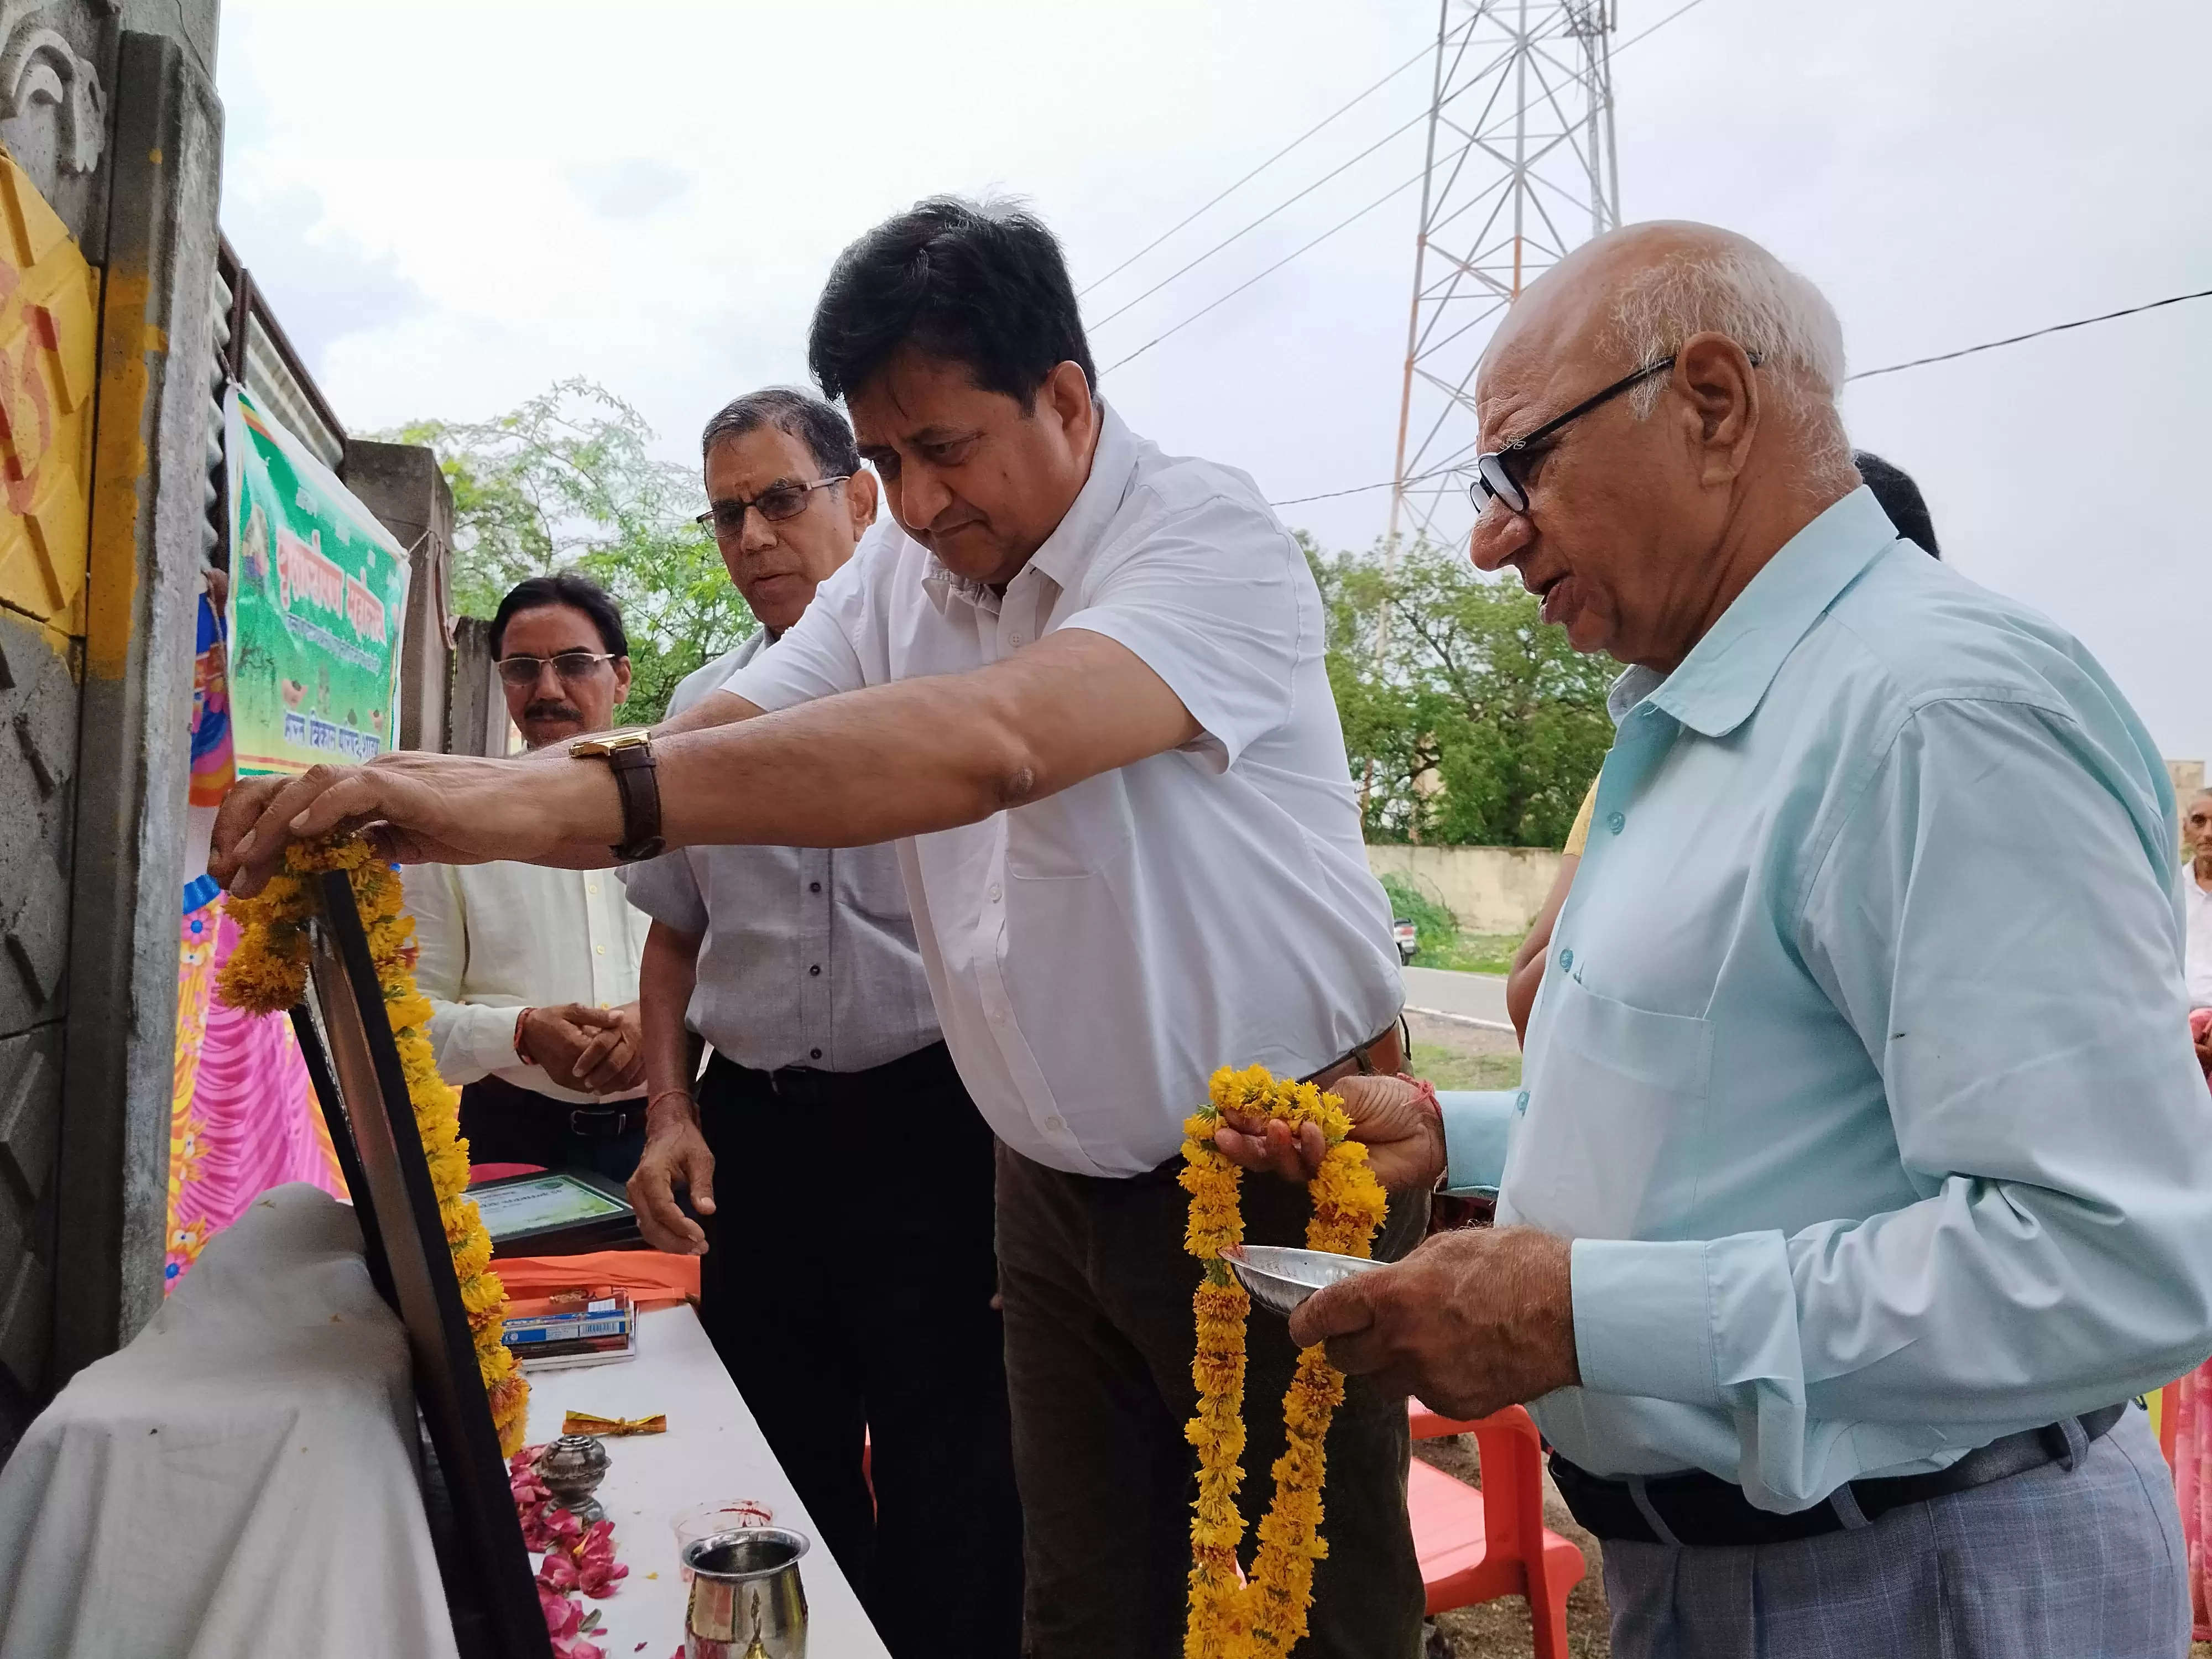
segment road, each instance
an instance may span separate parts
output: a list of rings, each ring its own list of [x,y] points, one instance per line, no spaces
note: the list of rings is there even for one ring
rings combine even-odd
[[[1415,1009],[1463,1017],[1510,1031],[1504,998],[1506,981],[1504,977],[1408,966],[1403,971],[1407,1005]]]

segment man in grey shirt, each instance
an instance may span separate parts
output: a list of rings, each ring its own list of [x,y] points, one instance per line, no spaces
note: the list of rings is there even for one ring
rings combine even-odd
[[[894,1655],[1016,1655],[1023,1580],[993,1237],[993,1137],[965,1092],[942,1042],[895,852],[889,845],[841,849],[704,845],[668,854],[624,872],[631,902],[653,918],[639,975],[649,1139],[629,1190],[647,1239],[661,1249],[702,1254],[701,1319],[813,1520]],[[708,527],[761,628],[741,646],[684,679],[671,702],[671,715],[721,687],[735,668],[772,649],[874,520],[878,490],[836,410],[799,392],[770,388],[740,398],[713,417],[703,435]],[[896,1186],[838,1194],[819,1172],[869,1168],[896,1147]],[[694,1061],[693,1032],[714,1051],[702,1076]],[[684,1215],[672,1189],[685,1185],[700,1222]]]

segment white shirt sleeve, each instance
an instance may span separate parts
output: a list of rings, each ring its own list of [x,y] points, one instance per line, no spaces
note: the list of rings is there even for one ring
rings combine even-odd
[[[1194,747],[1224,771],[1253,741],[1286,723],[1291,713],[1294,672],[1304,653],[1318,649],[1320,609],[1317,592],[1297,545],[1282,528],[1253,505],[1217,495],[1152,520],[1123,547],[1106,549],[1081,585],[1082,608],[1055,625],[1099,633],[1124,645],[1165,682],[1204,732]]]
[[[722,689],[769,713],[866,686],[869,683],[857,643],[859,632],[877,600],[873,589],[878,566],[889,568],[888,548],[879,541],[864,542],[847,563],[820,586],[799,622],[733,672]]]
[[[513,1042],[520,1007],[488,1006],[460,1000],[470,954],[465,908],[454,871],[449,866],[428,865],[407,869],[403,877],[405,907],[415,921],[416,986],[434,1008],[428,1028],[441,1079],[457,1087],[519,1065]]]

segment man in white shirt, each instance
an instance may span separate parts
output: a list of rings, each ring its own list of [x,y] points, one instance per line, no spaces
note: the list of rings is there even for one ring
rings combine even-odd
[[[218,827],[213,873],[255,891],[289,836],[360,821],[399,860],[507,857],[573,861],[686,844],[862,845],[894,838],[939,1021],[969,1092],[999,1137],[998,1239],[1028,1579],[1026,1643],[1036,1659],[1149,1659],[1181,1651],[1189,1555],[1194,1261],[1181,1248],[1188,1207],[1176,1182],[1182,1123],[1224,1063],[1322,1079],[1399,1069],[1401,988],[1386,898],[1370,872],[1323,654],[1323,612],[1305,559],[1248,477],[1211,463],[1166,456],[1100,404],[1072,284],[1051,234],[1029,216],[937,198],[886,222],[842,255],[815,315],[809,357],[825,392],[843,398],[891,512],[780,642],[650,742],[516,763],[416,755],[234,792]],[[1328,1522],[1304,1656],[1412,1659],[1424,1596],[1404,1504],[1408,1431],[1403,1397],[1355,1381],[1328,1434]],[[1281,1324],[1259,1314],[1249,1328],[1246,1513],[1264,1510],[1294,1353]],[[1253,1181],[1243,1188],[1249,1239],[1301,1243],[1308,1205],[1296,1187]],[[903,1144],[878,1146],[857,1167],[823,1146],[823,1177],[880,1183],[887,1201],[930,1201],[902,1188]],[[1429,1205],[1425,1188],[1393,1205],[1375,1254],[1394,1259],[1418,1241]]]
[[[605,872],[505,863],[425,866],[405,872],[405,896],[418,939],[417,985],[434,1007],[428,1028],[442,1077],[462,1088],[461,1125],[473,1163],[517,1163],[592,1170],[618,1182],[627,1179],[644,1144],[643,1065],[637,1014],[640,958],[649,920],[629,904],[621,882]],[[630,683],[626,637],[614,600],[589,580],[565,573],[527,579],[506,595],[491,623],[490,641],[512,717],[531,750],[610,726]]]
[[[2189,804],[2184,817],[2182,884],[2186,919],[2185,964],[2188,991],[2191,1010],[2212,1009],[2212,788],[2198,791]]]
[[[650,1139],[629,1188],[647,1243],[677,1253],[702,1252],[700,1317],[813,1522],[894,1655],[1016,1659],[1023,1607],[1020,1511],[1013,1480],[1001,1319],[994,1305],[994,1138],[965,1093],[940,1033],[893,847],[691,847],[632,866],[623,873],[633,902],[653,918],[640,976]],[[874,520],[878,493],[837,410],[803,392],[773,387],[736,399],[708,422],[702,442],[711,526],[732,577],[762,626],[744,644],[684,679],[668,707],[678,716],[775,647]],[[826,1206],[822,1183],[801,1175],[821,1160],[827,1138],[836,1163],[863,1165],[877,1146],[902,1148],[895,1188],[848,1189]],[[763,1274],[757,1246],[763,1240],[805,1241]],[[671,1188],[685,1184],[702,1221],[685,1218]],[[690,1034],[714,1049],[699,1077]]]

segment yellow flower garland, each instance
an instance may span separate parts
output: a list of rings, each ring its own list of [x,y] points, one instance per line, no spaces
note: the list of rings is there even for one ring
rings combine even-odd
[[[401,879],[356,836],[292,846],[283,870],[255,897],[225,901],[240,929],[238,943],[219,981],[219,992],[228,1006],[261,1014],[295,1006],[304,994],[309,948],[307,925],[318,908],[307,876],[326,870],[345,870],[368,938],[434,1190],[479,1367],[503,1454],[511,1457],[523,1443],[529,1386],[501,1340],[507,1297],[503,1283],[489,1268],[493,1245],[473,1201],[465,1194],[469,1177],[467,1143],[459,1137],[459,1093],[439,1076],[434,1050],[423,1030],[433,1011],[415,985],[412,969],[413,920],[404,912]]]
[[[1214,1073],[1208,1105],[1186,1121],[1181,1185],[1191,1194],[1185,1248],[1206,1264],[1194,1301],[1197,1337],[1193,1368],[1199,1410],[1185,1431],[1199,1454],[1199,1490],[1193,1522],[1185,1659],[1259,1659],[1285,1655],[1307,1632],[1314,1563],[1328,1551],[1321,1534],[1325,1438],[1334,1409],[1344,1398],[1343,1379],[1318,1346],[1303,1350],[1284,1403],[1287,1449],[1273,1466],[1274,1500],[1257,1528],[1260,1542],[1249,1577],[1240,1572],[1237,1552],[1245,1524],[1236,1500],[1246,1435],[1242,1414],[1249,1298],[1220,1258],[1224,1248],[1241,1242],[1240,1169],[1220,1154],[1212,1139],[1223,1110],[1321,1126],[1328,1151],[1308,1190],[1313,1204],[1306,1247],[1364,1258],[1387,1207],[1387,1195],[1367,1164],[1367,1148],[1352,1139],[1340,1098],[1305,1084],[1279,1080],[1257,1066]]]

